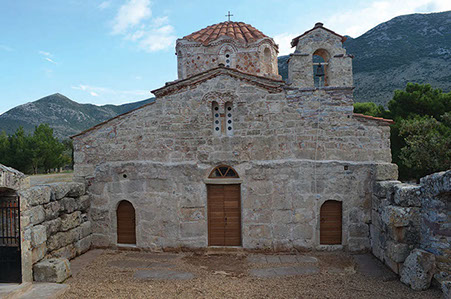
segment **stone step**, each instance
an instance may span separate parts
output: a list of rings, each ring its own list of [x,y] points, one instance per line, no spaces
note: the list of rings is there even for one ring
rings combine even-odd
[[[25,299],[55,299],[65,294],[69,287],[70,286],[65,284],[51,283],[33,283],[31,287],[27,292],[16,298]]]
[[[5,299],[13,299],[20,298],[20,296],[27,292],[31,289],[33,283],[29,282],[25,282],[25,283],[18,284],[8,283],[1,283],[0,286],[0,298]]]

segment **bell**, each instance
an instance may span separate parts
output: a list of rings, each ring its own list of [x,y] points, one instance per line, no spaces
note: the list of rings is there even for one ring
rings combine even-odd
[[[319,77],[324,77],[325,75],[324,70],[322,66],[323,65],[318,64],[317,67],[316,72],[316,76]]]

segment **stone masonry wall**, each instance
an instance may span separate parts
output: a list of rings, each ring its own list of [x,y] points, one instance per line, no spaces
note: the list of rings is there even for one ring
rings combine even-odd
[[[371,236],[371,245],[373,254],[391,268],[395,273],[400,274],[404,262],[414,248],[422,249],[435,255],[437,263],[437,270],[434,278],[439,281],[449,280],[451,272],[451,170],[448,171],[432,174],[421,179],[419,185],[402,183],[398,181],[383,181],[375,183],[372,197]]]
[[[64,183],[55,183],[44,185],[35,186],[23,190],[19,193],[21,202],[21,228],[23,232],[22,251],[31,253],[31,265],[36,265],[40,262],[55,258],[67,259],[71,259],[87,251],[91,246],[91,223],[88,219],[88,213],[90,206],[90,197],[86,192],[85,183],[66,182]],[[36,267],[32,270],[36,272]]]

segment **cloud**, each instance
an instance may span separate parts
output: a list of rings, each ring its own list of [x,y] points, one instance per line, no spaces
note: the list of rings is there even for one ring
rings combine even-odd
[[[367,6],[338,12],[325,19],[325,26],[332,29],[338,33],[349,35],[353,37],[357,37],[379,24],[387,21],[397,16],[402,15],[421,12],[423,13],[450,10],[451,8],[451,1],[447,0],[409,0],[408,3],[404,0],[379,0],[368,2]]]
[[[54,64],[58,64],[56,62],[51,59],[47,57],[45,58],[44,59]]]
[[[170,25],[168,16],[161,16],[152,18],[152,12],[150,8],[151,4],[150,0],[128,0],[125,4],[120,7],[112,24],[112,34],[117,35],[122,35],[124,39],[135,43],[139,49],[149,52],[164,50],[174,46],[176,38],[174,27]]]
[[[123,98],[132,96],[135,97],[144,97],[149,96],[149,91],[145,90],[119,90],[103,87],[93,86],[89,85],[79,84],[79,85],[70,87],[75,90],[77,90],[85,91],[85,92],[94,97],[98,97],[102,96],[104,97],[108,96],[119,97]]]
[[[103,10],[111,6],[111,1],[103,1],[103,2],[99,4],[98,8],[102,10]]]
[[[141,21],[150,17],[152,13],[150,7],[150,0],[130,0],[120,7],[118,12],[113,22],[113,26],[112,31],[113,34],[122,34],[126,33],[129,28],[132,28],[141,23]]]
[[[288,33],[283,33],[275,36],[274,35],[274,40],[279,46],[279,55],[287,55],[295,51],[291,48],[291,40],[297,36],[296,34]]]
[[[9,52],[13,51],[13,50],[12,48],[5,45],[1,45],[0,43],[0,50],[8,51]]]
[[[39,51],[38,53],[41,55],[49,57],[50,57],[54,56],[50,53],[45,51]]]

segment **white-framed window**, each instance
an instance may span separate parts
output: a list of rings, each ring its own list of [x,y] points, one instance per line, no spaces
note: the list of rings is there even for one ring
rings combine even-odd
[[[233,136],[234,131],[233,110],[233,102],[226,102],[224,106],[224,110],[223,111],[216,101],[212,101],[212,120],[213,136]]]

